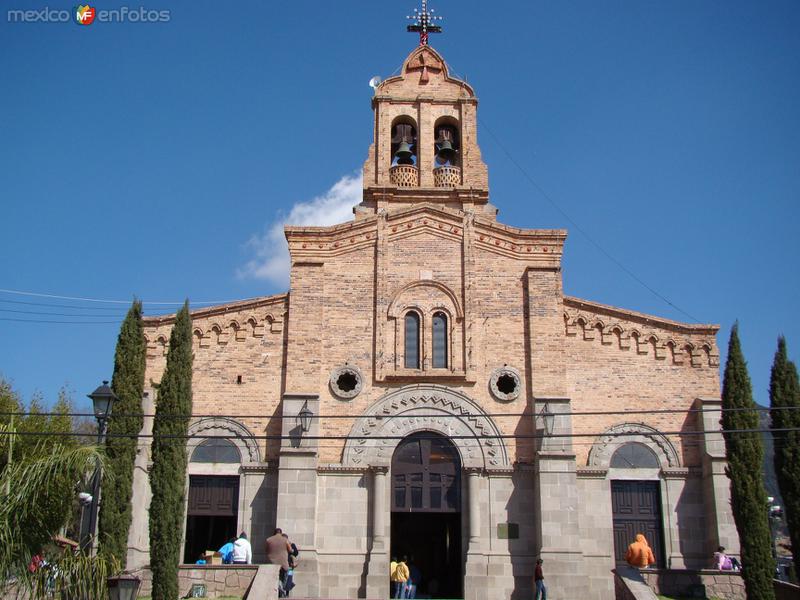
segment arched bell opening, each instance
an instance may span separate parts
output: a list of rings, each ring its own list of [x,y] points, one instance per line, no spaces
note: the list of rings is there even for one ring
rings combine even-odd
[[[400,116],[392,123],[390,155],[391,157],[390,180],[400,187],[408,187],[417,186],[419,179],[418,175],[417,130],[416,123],[409,116]]]
[[[444,117],[436,121],[434,128],[434,182],[437,187],[454,187],[461,184],[461,153],[459,129],[458,122],[448,117]]]
[[[417,597],[450,598],[463,598],[462,501],[461,458],[455,445],[446,437],[430,431],[422,431],[410,435],[403,439],[394,451],[391,464],[391,556],[399,560],[407,556],[412,579],[417,588]]]

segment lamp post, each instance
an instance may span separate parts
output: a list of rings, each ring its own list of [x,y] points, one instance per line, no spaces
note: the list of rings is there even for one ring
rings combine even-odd
[[[771,548],[777,571],[778,579],[783,579],[783,574],[782,570],[778,564],[777,541],[777,529],[780,524],[782,516],[782,509],[780,505],[773,504],[775,498],[770,495],[767,499],[768,516],[770,531]]]
[[[102,385],[95,389],[88,397],[92,400],[94,413],[98,423],[98,435],[97,442],[99,446],[104,443],[107,431],[108,419],[112,411],[113,403],[119,399],[109,386],[107,381],[103,381]],[[91,504],[89,514],[88,525],[84,531],[82,527],[81,551],[92,551],[95,534],[99,505],[100,486],[102,474],[99,463],[95,469],[92,480]]]
[[[120,575],[107,578],[110,600],[136,600],[141,581],[139,578],[129,574],[124,573]]]

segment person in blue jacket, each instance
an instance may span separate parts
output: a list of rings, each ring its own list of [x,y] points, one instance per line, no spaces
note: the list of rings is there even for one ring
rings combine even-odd
[[[227,543],[220,548],[218,552],[221,554],[223,564],[232,564],[232,556],[234,547],[234,543],[236,538],[231,538]]]

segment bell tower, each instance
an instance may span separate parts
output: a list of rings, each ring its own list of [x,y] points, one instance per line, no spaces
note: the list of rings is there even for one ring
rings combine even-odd
[[[373,213],[382,209],[390,210],[416,203],[428,202],[463,210],[469,209],[494,216],[497,212],[488,202],[488,173],[477,142],[477,99],[471,86],[449,74],[449,69],[442,56],[427,44],[427,34],[439,29],[426,24],[418,12],[416,25],[409,26],[409,30],[420,32],[420,45],[411,52],[404,62],[399,75],[389,78],[376,86],[372,104],[374,115],[374,140],[363,168],[364,200],[357,213]]]

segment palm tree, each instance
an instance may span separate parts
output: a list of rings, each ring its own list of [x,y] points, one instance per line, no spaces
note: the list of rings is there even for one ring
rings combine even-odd
[[[50,597],[59,592],[66,598],[107,598],[106,580],[119,566],[107,560],[56,548],[53,540],[70,520],[76,496],[76,487],[98,464],[103,466],[104,458],[96,446],[69,446],[51,442],[37,445],[35,450],[18,461],[6,464],[0,474],[0,593],[4,597],[16,596],[37,600]],[[9,426],[0,424],[0,455],[18,434]],[[33,557],[39,557],[46,562],[31,570]]]

